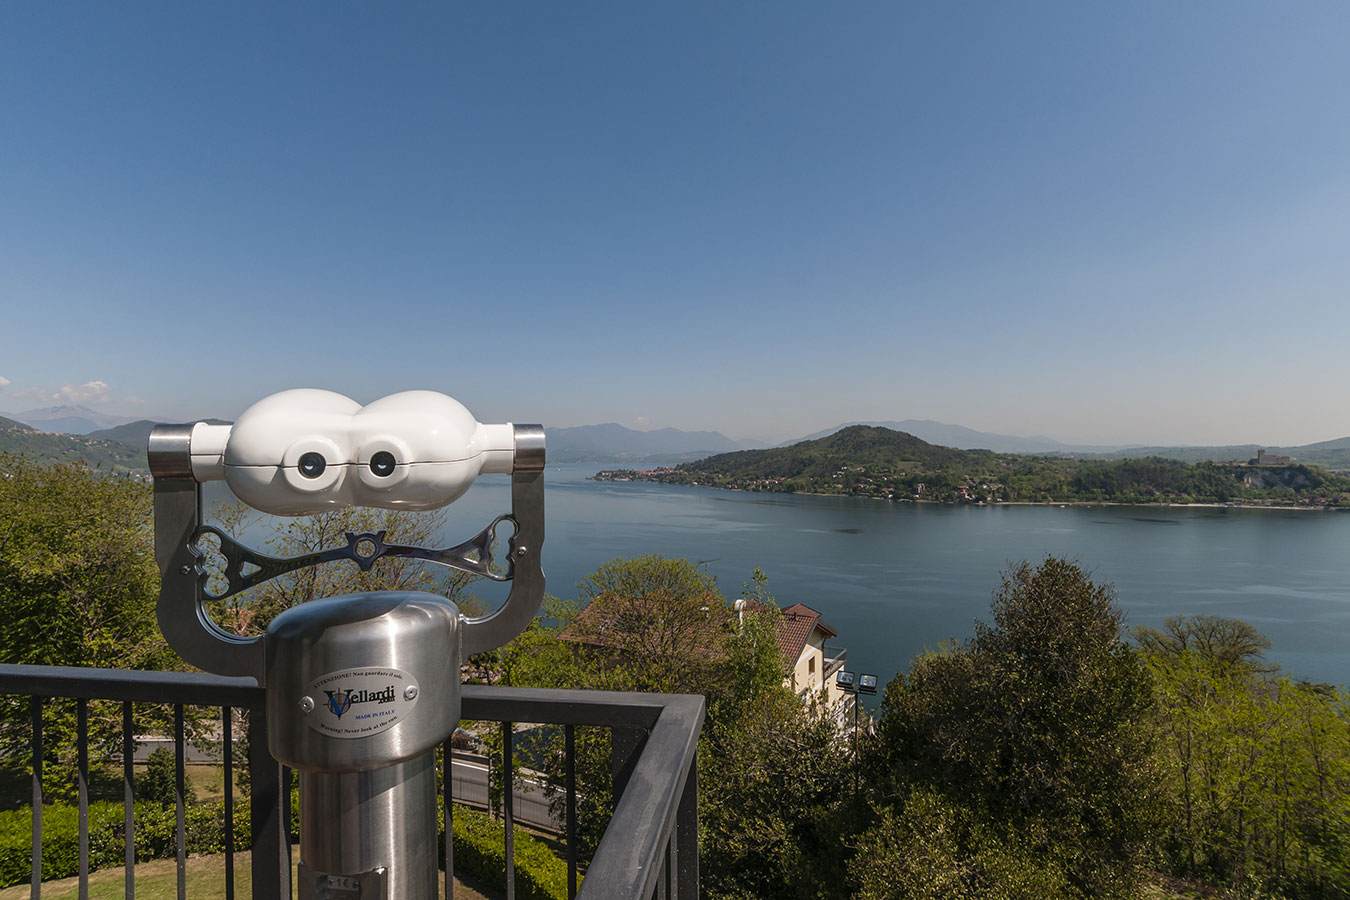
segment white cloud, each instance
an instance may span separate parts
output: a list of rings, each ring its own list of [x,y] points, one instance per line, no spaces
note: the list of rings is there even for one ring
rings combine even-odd
[[[649,417],[645,416],[638,416],[633,419],[633,424],[640,426],[644,426],[650,423]]]
[[[80,385],[65,384],[53,394],[51,399],[58,402],[79,404],[93,402],[106,398],[111,390],[108,384],[96,380]]]
[[[6,387],[11,383],[10,380],[0,375],[0,388]]]

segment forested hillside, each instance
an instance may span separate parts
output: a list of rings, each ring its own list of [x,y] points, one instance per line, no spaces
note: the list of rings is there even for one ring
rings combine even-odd
[[[42,432],[13,420],[0,417],[0,453],[20,454],[47,461],[70,460],[82,462],[92,467],[113,469],[137,473],[148,473],[144,446],[136,448],[115,440],[99,439],[73,435]]]
[[[1189,463],[1158,457],[1117,460],[1087,460],[960,450],[932,445],[904,432],[869,426],[853,426],[821,439],[802,442],[789,447],[726,453],[674,467],[651,470],[611,470],[595,476],[602,480],[639,480],[772,492],[800,492],[862,496],[882,499],[943,502],[1064,502],[1293,504],[1323,506],[1350,506],[1350,478],[1309,465],[1253,466],[1237,463]]]

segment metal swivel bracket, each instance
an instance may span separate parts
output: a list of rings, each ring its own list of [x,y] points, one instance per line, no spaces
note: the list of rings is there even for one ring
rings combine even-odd
[[[154,482],[155,550],[162,577],[157,616],[168,643],[189,663],[216,674],[254,677],[260,685],[264,683],[264,637],[240,637],[221,628],[211,619],[206,604],[223,599],[300,568],[337,560],[349,560],[367,572],[377,560],[386,557],[424,560],[512,586],[502,607],[484,617],[460,617],[463,657],[504,644],[526,628],[541,604],[545,583],[539,558],[544,536],[544,434],[541,425],[511,425],[514,442],[510,472],[512,509],[467,541],[441,550],[386,543],[384,532],[346,535],[348,544],[290,558],[269,557],[235,541],[219,529],[202,523],[201,466],[191,447],[195,424],[156,426],[149,439],[149,463]],[[493,559],[498,528],[504,521],[513,527],[504,561]],[[218,551],[225,565],[210,567],[206,559]],[[209,547],[212,538],[219,541],[219,551]]]

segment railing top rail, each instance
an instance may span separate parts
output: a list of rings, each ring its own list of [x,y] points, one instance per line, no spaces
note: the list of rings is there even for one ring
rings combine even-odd
[[[675,826],[677,807],[697,754],[698,741],[705,713],[705,698],[695,695],[637,695],[663,697],[664,704],[583,881],[577,898],[654,897],[663,868],[661,854],[665,851]]]
[[[253,678],[222,676],[197,672],[109,669],[105,668],[0,664],[0,694],[21,694],[30,696],[162,702],[207,705],[262,706],[265,693]],[[466,685],[462,687],[463,718],[497,721],[652,728],[666,706],[682,695]]]
[[[626,692],[463,685],[462,690],[462,715],[467,719],[537,723],[653,728],[668,705],[685,699],[684,695]]]
[[[219,676],[193,672],[145,670],[123,670],[86,667],[47,666],[0,664],[0,694],[20,694],[32,696],[114,700],[247,707],[262,706],[265,693],[252,678]]]

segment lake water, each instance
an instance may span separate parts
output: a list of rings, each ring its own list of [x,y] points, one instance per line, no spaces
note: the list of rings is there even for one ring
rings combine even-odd
[[[840,636],[828,645],[847,648],[850,669],[877,674],[884,684],[917,653],[950,638],[969,638],[975,618],[988,618],[990,596],[1007,564],[1023,560],[1037,562],[1049,554],[1075,559],[1098,580],[1114,584],[1129,625],[1160,626],[1168,615],[1212,614],[1245,619],[1274,641],[1268,656],[1299,677],[1341,684],[1350,679],[1350,513],[1153,507],[929,506],[850,498],[746,493],[683,486],[588,481],[600,465],[552,465],[547,469],[545,569],[550,594],[574,598],[576,583],[611,558],[655,553],[702,562],[729,599],[736,596],[757,565],[768,574],[770,590],[782,607],[800,602],[819,610]],[[452,507],[444,546],[464,541],[510,507],[509,480],[500,475],[482,478]],[[505,586],[482,582],[474,591],[491,604],[505,596]]]
[[[1268,656],[1300,677],[1341,684],[1350,678],[1350,513],[1138,507],[927,506],[848,498],[743,493],[692,487],[587,481],[601,465],[550,466],[547,472],[547,534],[544,559],[550,594],[575,597],[575,584],[609,558],[655,553],[703,562],[728,598],[736,596],[757,565],[769,575],[769,588],[782,607],[801,602],[821,611],[847,649],[850,669],[878,674],[884,683],[924,649],[952,637],[970,637],[975,618],[987,618],[991,593],[1007,563],[1056,555],[1075,559],[1098,580],[1114,584],[1129,625],[1159,626],[1169,614],[1212,614],[1245,619],[1270,637],[1274,645]],[[482,478],[451,510],[451,544],[469,536],[510,505],[506,478]],[[491,601],[494,585],[478,592]]]

